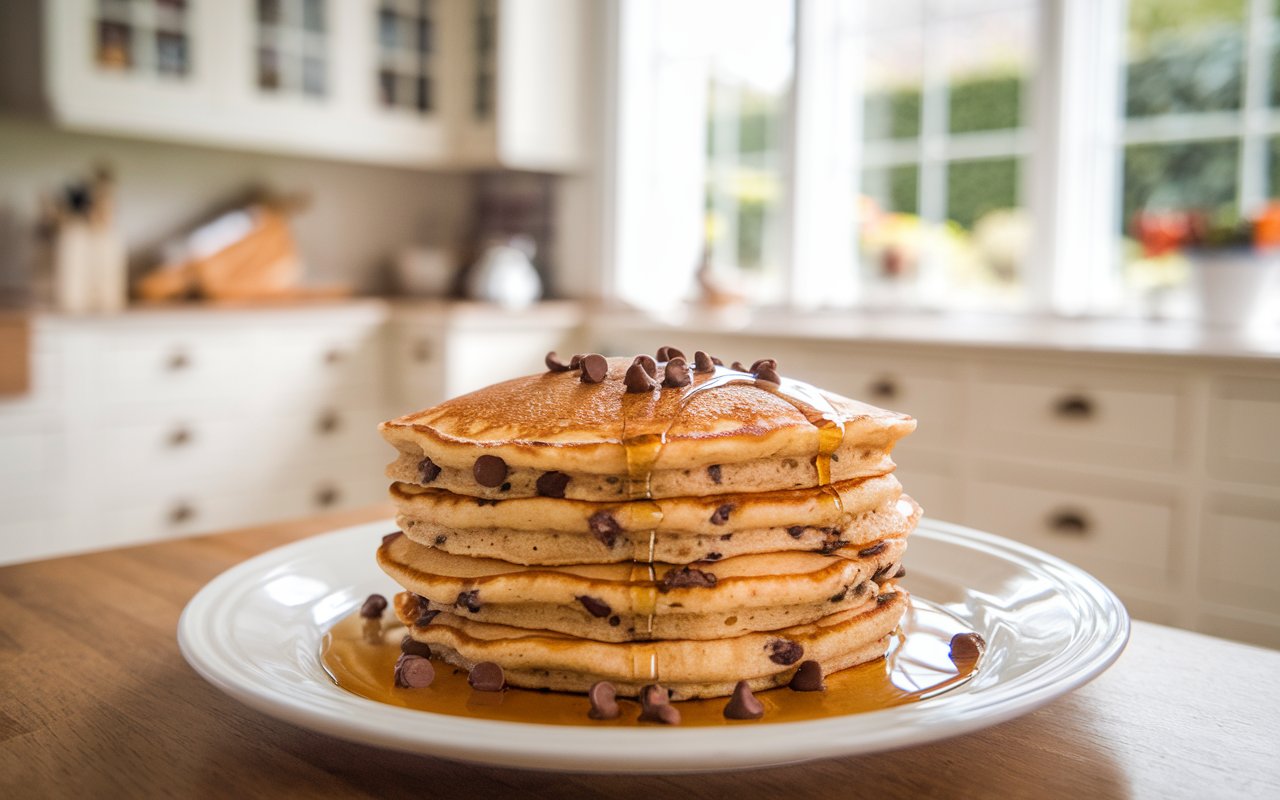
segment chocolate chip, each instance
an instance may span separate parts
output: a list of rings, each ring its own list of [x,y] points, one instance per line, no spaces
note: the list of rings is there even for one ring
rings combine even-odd
[[[710,588],[716,585],[717,579],[714,574],[686,566],[669,570],[658,583],[658,591],[664,593],[676,588]]]
[[[441,468],[437,465],[429,457],[425,457],[418,463],[418,472],[421,484],[425,484],[433,482],[440,474]]]
[[[495,506],[498,504],[499,500],[495,498],[475,498],[477,505],[482,507],[487,506]]]
[[[982,636],[974,632],[960,633],[952,637],[950,644],[950,659],[958,666],[973,666],[986,651],[986,642]]]
[[[536,481],[536,490],[539,495],[556,498],[563,498],[570,479],[569,475],[558,471],[550,471],[542,474]]]
[[[715,371],[715,365],[711,357],[705,351],[697,350],[694,355],[694,371],[697,373],[709,373]]]
[[[801,663],[789,684],[789,688],[795,691],[806,692],[825,691],[825,684],[821,666],[818,661],[808,660]]]
[[[634,359],[633,364],[641,364],[647,374],[651,377],[657,379],[658,373],[657,362],[651,357],[645,354],[640,354]]]
[[[726,541],[731,540],[733,536],[732,532],[721,535],[720,537],[719,537],[721,541]]]
[[[447,536],[443,534],[436,536],[434,540],[434,545],[438,546],[442,545],[447,542]]]
[[[723,360],[717,357],[711,356],[712,363],[716,366],[724,366]]]
[[[511,487],[511,482],[505,482],[498,488],[502,492],[506,492],[510,491]]]
[[[571,358],[569,365],[570,369],[580,369],[584,358],[585,358],[585,354],[574,354]]]
[[[907,572],[903,566],[899,566],[898,570],[893,576],[894,579],[902,578],[906,576]]]
[[[591,719],[604,720],[617,718],[621,712],[616,699],[616,689],[613,684],[606,681],[599,681],[591,686],[588,695],[591,706],[588,715]]]
[[[752,692],[746,680],[740,680],[735,686],[732,696],[724,708],[723,712],[724,718],[737,720],[758,719],[764,715],[764,706]]]
[[[781,382],[781,378],[775,369],[766,365],[762,367],[754,373],[757,383],[768,383],[780,386]]]
[[[684,353],[675,347],[667,346],[658,348],[656,355],[659,362],[669,361],[676,358],[684,359]]]
[[[717,552],[709,552],[704,556],[703,560],[708,561],[715,561],[719,560],[723,557],[721,553]]]
[[[668,690],[656,684],[643,687],[640,696],[642,710],[638,720],[643,721],[658,722],[670,725],[678,725],[682,721],[677,709],[670,705]]]
[[[888,543],[881,541],[873,545],[858,551],[858,556],[864,558],[876,555],[882,552],[886,547]]]
[[[575,367],[559,361],[556,351],[551,351],[546,354],[544,361],[548,370],[552,372],[566,372],[571,370]]]
[[[617,538],[623,531],[621,526],[610,512],[602,510],[595,513],[588,519],[588,525],[590,530],[600,542],[611,549],[616,542]]]
[[[496,487],[502,484],[506,479],[508,472],[507,464],[502,458],[491,455],[482,455],[474,462],[473,473],[476,482],[485,487]]]
[[[393,540],[399,536],[404,534],[400,531],[397,531],[383,535],[381,540],[383,544],[386,544]]]
[[[862,595],[865,591],[867,587],[867,582],[864,581],[857,584],[853,589],[855,596]]]
[[[616,627],[620,625],[621,621],[620,617],[617,615],[609,617],[608,622],[610,626]]]
[[[877,605],[882,605],[892,600],[896,596],[897,592],[888,592],[877,595],[876,599]]]
[[[763,368],[767,368],[773,370],[777,370],[777,363],[776,359],[768,358],[763,359],[759,359],[752,364],[749,371],[753,373],[757,373]]]
[[[380,618],[387,607],[388,603],[385,597],[379,594],[370,594],[364,602],[360,610],[360,616],[367,619],[375,619]]]
[[[770,660],[781,665],[790,665],[800,660],[804,652],[803,646],[797,642],[783,639],[774,639],[766,645]]]
[[[474,690],[488,692],[499,692],[505,687],[505,678],[502,668],[494,662],[479,662],[471,669],[467,681]]]
[[[833,595],[829,598],[829,602],[836,603],[842,602],[846,598],[849,587],[843,587],[841,591]]]
[[[660,346],[655,352],[655,356],[658,361],[667,361],[667,354],[670,348],[667,346]]]
[[[747,368],[739,361],[734,361],[731,365],[731,369],[740,372],[748,372]]]
[[[628,369],[624,377],[624,382],[627,393],[642,393],[652,391],[660,386],[655,378],[650,376],[644,365],[637,360]]]
[[[428,659],[431,655],[430,647],[426,644],[418,641],[407,635],[401,639],[400,649],[403,654],[419,656]]]
[[[610,616],[612,609],[608,604],[602,600],[585,595],[576,596],[576,598],[592,616],[599,618]]]
[[[709,522],[714,525],[725,525],[729,519],[731,513],[734,509],[735,505],[731,503],[720,505],[711,516]]]
[[[394,669],[394,685],[398,688],[425,688],[433,682],[435,675],[435,671],[430,661],[425,657],[406,653],[399,656]]]
[[[801,526],[792,526],[787,529],[788,534],[795,539],[799,539],[804,534],[805,528]]]
[[[478,612],[482,607],[478,597],[478,588],[466,591],[460,592],[455,600],[454,605],[458,607],[463,607],[473,613]]]
[[[693,381],[685,360],[681,357],[674,357],[666,362],[663,385],[670,388],[678,388],[690,385]]]
[[[722,478],[722,467],[718,464],[714,464],[707,467],[708,474],[713,483],[720,485]]]
[[[595,353],[582,356],[581,364],[581,382],[591,384],[597,384],[602,382],[608,373],[608,363],[604,356]]]
[[[430,624],[440,612],[436,610],[423,610],[415,620],[414,625],[418,627],[424,627]]]
[[[889,564],[876,571],[872,576],[871,580],[878,583],[889,577],[889,576],[898,566],[894,564]]]

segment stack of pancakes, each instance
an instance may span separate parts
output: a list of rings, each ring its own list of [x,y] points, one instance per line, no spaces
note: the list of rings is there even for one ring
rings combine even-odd
[[[435,656],[467,670],[479,662],[496,662],[512,686],[585,692],[597,681],[612,681],[619,695],[634,696],[647,684],[661,683],[677,699],[728,695],[742,679],[755,691],[788,683],[804,661],[816,661],[825,675],[882,656],[906,608],[907,594],[895,585],[907,539],[921,513],[892,474],[891,449],[916,421],[781,377],[772,361],[727,369],[700,352],[694,365],[665,347],[654,360],[577,357],[567,366],[548,356],[548,371],[493,386],[381,425],[381,433],[400,453],[388,470],[402,534],[387,536],[377,554],[381,567],[407,590],[395,599],[396,615]]]

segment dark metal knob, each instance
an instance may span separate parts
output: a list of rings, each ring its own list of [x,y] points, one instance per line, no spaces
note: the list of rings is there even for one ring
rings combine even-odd
[[[330,486],[323,486],[316,491],[315,498],[315,502],[318,507],[325,508],[331,507],[340,501],[341,495],[340,491],[336,487]]]
[[[171,354],[167,360],[165,366],[168,371],[173,372],[181,371],[187,369],[191,364],[191,358],[186,352],[179,350]]]
[[[414,344],[412,348],[412,357],[415,362],[422,363],[430,360],[432,353],[432,346],[430,341],[425,339],[419,339]]]
[[[1059,398],[1054,405],[1054,413],[1059,417],[1064,419],[1081,420],[1092,418],[1096,414],[1095,404],[1089,397],[1079,394],[1072,394]]]
[[[169,511],[169,520],[171,524],[178,525],[193,519],[196,515],[196,511],[194,507],[185,502],[180,502]]]
[[[868,387],[870,395],[875,398],[885,400],[890,400],[896,398],[899,393],[899,388],[896,382],[892,378],[886,377],[882,377],[871,382]]]
[[[1092,527],[1087,515],[1081,511],[1073,509],[1060,509],[1050,514],[1047,523],[1051,532],[1057,535],[1076,537],[1088,535]]]
[[[172,431],[168,437],[168,443],[170,447],[180,447],[189,443],[193,440],[194,436],[193,432],[185,426],[179,426]]]
[[[325,353],[324,362],[331,365],[337,364],[341,362],[345,359],[345,353],[340,349],[336,348],[332,348]]]
[[[336,411],[328,410],[321,414],[317,421],[316,427],[318,432],[322,434],[330,434],[338,430],[341,426],[341,417]]]

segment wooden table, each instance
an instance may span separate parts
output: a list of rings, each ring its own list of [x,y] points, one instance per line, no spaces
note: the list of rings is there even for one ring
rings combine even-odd
[[[240,531],[0,568],[0,797],[238,797],[289,796],[438,797],[574,796],[723,798],[835,796],[1060,797],[1280,797],[1280,653],[1150,624],[1136,623],[1129,648],[1109,671],[1085,687],[1028,716],[958,739],[887,753],[743,773],[652,777],[569,775],[485,768],[379,750],[306,731],[249,709],[204,683],[183,661],[174,639],[178,617],[187,600],[211,577],[247,557],[314,533],[389,515],[388,509],[377,508]]]

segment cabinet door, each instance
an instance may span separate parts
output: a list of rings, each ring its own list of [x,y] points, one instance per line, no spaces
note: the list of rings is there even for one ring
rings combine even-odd
[[[211,0],[50,0],[45,4],[46,90],[56,117],[63,123],[113,129],[153,136],[163,132],[198,133],[208,118],[213,102],[218,47],[209,35],[217,30],[220,4]]]

